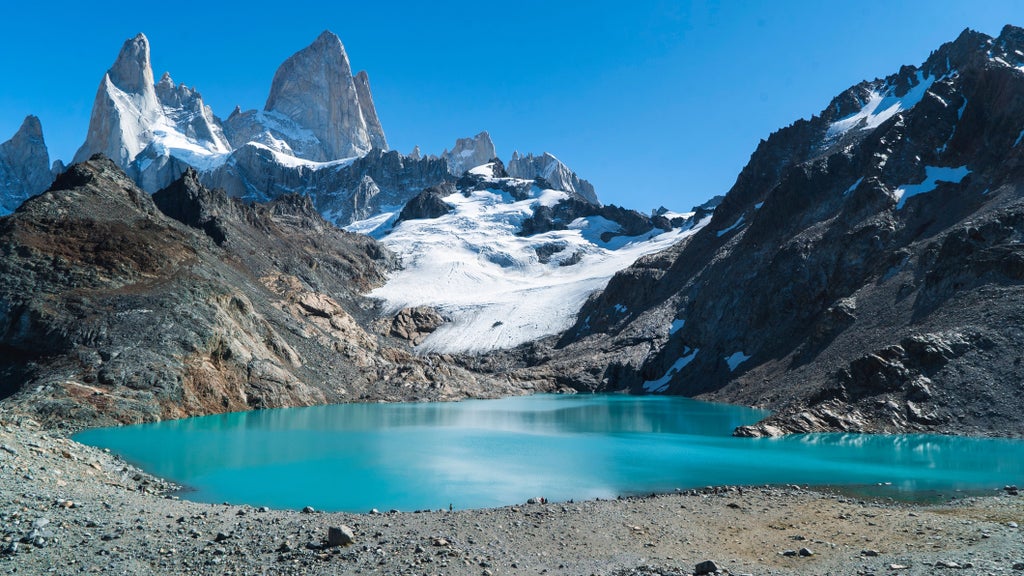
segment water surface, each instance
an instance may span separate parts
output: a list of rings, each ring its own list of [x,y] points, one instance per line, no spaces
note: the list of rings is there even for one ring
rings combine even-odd
[[[198,501],[337,510],[470,508],[509,505],[540,495],[552,500],[602,498],[724,484],[882,485],[893,494],[911,495],[931,491],[991,489],[1024,481],[1024,442],[925,435],[875,436],[849,434],[814,434],[775,439],[731,438],[734,427],[753,423],[767,414],[760,410],[670,397],[607,395],[539,395],[493,400],[412,404],[356,404],[256,411],[88,431],[74,437],[82,443],[109,448],[143,469],[190,487],[186,497]]]

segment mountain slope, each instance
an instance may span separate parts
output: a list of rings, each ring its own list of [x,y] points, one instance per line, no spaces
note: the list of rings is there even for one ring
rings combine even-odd
[[[394,259],[372,239],[340,231],[322,219],[306,198],[289,196],[261,206],[246,205],[203,187],[194,171],[152,196],[141,190],[109,160],[98,157],[69,168],[47,192],[29,200],[14,214],[0,220],[0,396],[9,404],[55,425],[144,421],[264,407],[295,406],[346,401],[444,399],[517,393],[508,383],[475,376],[442,357],[412,355],[403,341],[380,335],[374,303],[361,294],[381,284]]]
[[[1024,434],[1018,415],[1024,408],[1020,352],[1024,344],[1024,173],[1024,30],[1007,26],[997,39],[969,31],[935,51],[921,67],[905,66],[895,75],[851,87],[810,120],[801,120],[763,140],[706,227],[689,240],[615,275],[602,294],[591,299],[553,349],[533,354],[534,373],[572,373],[562,380],[583,389],[614,388],[681,394],[767,406],[777,412],[766,424],[742,432],[756,434],[825,430],[907,431]]]

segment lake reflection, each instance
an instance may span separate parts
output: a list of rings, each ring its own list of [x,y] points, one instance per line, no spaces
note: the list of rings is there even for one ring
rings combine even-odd
[[[869,484],[890,482],[895,490],[990,488],[1024,481],[1024,442],[928,436],[873,436],[838,434],[798,436],[781,439],[742,439],[729,436],[736,426],[753,423],[766,414],[758,410],[665,397],[539,395],[498,400],[423,404],[357,404],[249,412],[83,432],[75,440],[111,449],[145,469],[196,489],[186,495],[195,500],[298,508],[308,505],[327,510],[410,509],[495,506],[521,502],[534,495],[556,500],[602,497],[719,484],[808,483],[813,484]]]

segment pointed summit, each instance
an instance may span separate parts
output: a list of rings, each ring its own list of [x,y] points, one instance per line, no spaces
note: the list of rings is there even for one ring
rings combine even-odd
[[[340,39],[330,31],[325,31],[309,46],[287,59],[275,73],[265,110],[283,115],[311,132],[319,142],[319,150],[308,160],[325,161],[365,154],[374,146],[386,149],[386,143],[369,94],[368,80],[364,77],[360,82],[361,89],[353,77],[349,60]],[[366,101],[362,103],[360,91]]]
[[[150,61],[150,48],[148,39],[144,34],[140,33],[133,38],[125,42],[115,62],[108,72],[111,82],[123,91],[130,93],[142,93],[154,86],[154,77]]]
[[[0,216],[13,211],[26,199],[45,190],[53,180],[53,175],[50,170],[48,150],[44,141],[40,120],[35,116],[28,115],[19,129],[10,140],[0,144]]]
[[[450,152],[446,151],[442,154],[448,165],[449,170],[453,175],[460,176],[467,170],[487,163],[496,156],[495,147],[487,131],[483,131],[471,138],[459,138]]]
[[[157,190],[177,178],[186,164],[201,166],[229,152],[230,148],[218,121],[197,92],[182,85],[176,86],[169,73],[164,74],[159,84],[155,83],[150,58],[150,45],[145,35],[139,34],[124,43],[116,60],[100,82],[91,114],[88,135],[73,161],[82,162],[99,152],[111,159],[146,190]]]
[[[380,122],[376,113],[370,90],[368,75],[365,71],[360,71],[354,79],[361,110],[366,123],[372,146],[384,150],[388,149],[387,142]]]

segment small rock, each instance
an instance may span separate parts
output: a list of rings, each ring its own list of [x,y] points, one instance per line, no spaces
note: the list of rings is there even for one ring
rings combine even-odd
[[[694,573],[696,576],[700,576],[708,574],[712,574],[716,572],[720,569],[714,561],[710,560],[706,560],[699,563],[695,565]]]
[[[301,511],[302,513],[307,514],[311,514],[315,512],[314,508],[310,506],[305,506]]]
[[[879,556],[879,552],[877,550],[869,549],[865,549],[867,550],[862,550],[861,555],[861,556],[870,557],[875,557]]]
[[[13,448],[10,446],[6,444],[2,445],[0,445],[0,450],[7,452],[12,455],[17,455],[17,451]]]
[[[796,557],[799,553],[795,550],[785,550],[779,554],[783,555],[781,556],[790,557]]]
[[[814,555],[814,552],[808,548],[805,547],[800,549],[798,553],[802,557],[809,557]]]
[[[353,529],[345,525],[341,525],[340,527],[328,527],[328,546],[332,547],[349,545],[354,542],[354,533]]]
[[[421,553],[425,552],[425,550],[422,545],[417,544],[414,550],[415,553]]]
[[[1015,529],[1018,528],[1018,523],[1012,521],[1007,523],[1007,527]]]
[[[369,511],[369,514],[374,515],[379,515],[380,513],[378,509],[374,508]]]
[[[1012,565],[1012,570],[1024,571],[1024,562],[1017,562]]]
[[[261,506],[263,507],[258,508],[258,512],[265,513],[270,511],[270,508],[265,506]]]
[[[286,540],[277,548],[277,551],[283,553],[291,552],[294,548],[290,542]]]
[[[218,532],[214,538],[214,542],[215,542],[219,543],[229,539],[230,535],[222,532]]]
[[[934,566],[937,567],[950,568],[954,569],[962,567],[958,563],[953,561],[940,560],[935,562]]]
[[[444,538],[434,538],[432,542],[433,546],[447,546],[450,544],[449,541]]]
[[[908,568],[909,568],[909,566],[900,564],[895,564],[895,563],[889,565],[889,569],[892,570],[904,570]]]
[[[4,555],[13,555],[17,554],[19,547],[19,543],[13,541],[6,544],[0,552]]]

